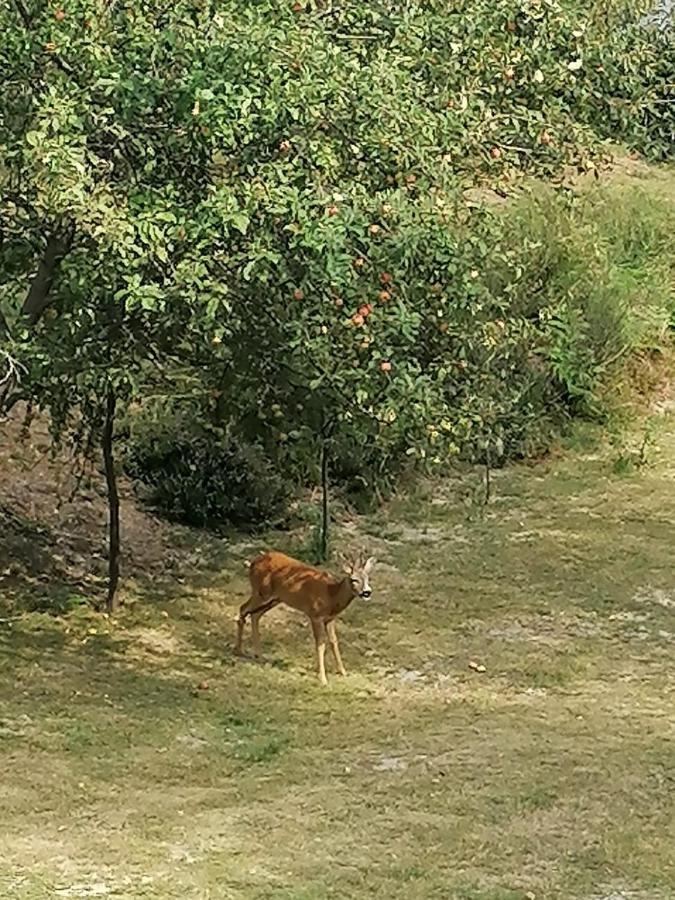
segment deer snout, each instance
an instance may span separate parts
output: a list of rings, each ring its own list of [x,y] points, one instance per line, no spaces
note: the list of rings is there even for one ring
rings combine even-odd
[[[372,590],[369,588],[365,589],[363,589],[360,593],[360,598],[364,600],[368,600],[371,599],[372,594]]]

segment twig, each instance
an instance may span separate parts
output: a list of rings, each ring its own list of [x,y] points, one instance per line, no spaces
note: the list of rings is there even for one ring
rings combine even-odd
[[[22,20],[24,25],[27,30],[31,30],[33,25],[32,20],[29,13],[22,0],[13,0],[14,5],[19,15]]]

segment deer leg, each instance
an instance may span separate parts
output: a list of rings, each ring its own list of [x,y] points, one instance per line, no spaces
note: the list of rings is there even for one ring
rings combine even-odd
[[[237,619],[237,631],[235,649],[236,654],[242,654],[242,647],[243,635],[247,616],[254,599],[252,596],[248,601],[241,605]]]
[[[335,622],[331,621],[326,624],[327,635],[339,674],[343,676],[347,674],[341,657]]]
[[[254,656],[260,655],[260,642],[258,622],[261,616],[278,604],[279,600],[273,599],[266,602],[260,598],[252,596],[249,600],[240,607],[239,615],[237,619],[237,637],[235,650],[238,654],[242,652],[242,641],[246,618],[251,617],[253,648]]]
[[[266,610],[264,608],[261,610],[257,610],[251,614],[252,643],[253,647],[253,654],[255,658],[261,655],[261,649],[259,629],[259,620]]]
[[[324,624],[321,620],[315,619],[310,619],[315,641],[317,660],[318,676],[321,684],[325,686],[327,682],[325,670],[325,655],[326,629]]]

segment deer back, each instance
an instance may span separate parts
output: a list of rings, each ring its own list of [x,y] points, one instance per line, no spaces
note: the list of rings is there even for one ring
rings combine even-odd
[[[313,618],[331,618],[340,613],[351,601],[354,595],[349,578],[337,580],[327,573],[276,551],[269,551],[251,562],[249,571],[252,593],[263,601],[276,600],[288,606],[299,610]]]

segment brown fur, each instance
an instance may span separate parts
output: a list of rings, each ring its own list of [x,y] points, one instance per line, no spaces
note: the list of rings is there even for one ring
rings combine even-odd
[[[244,627],[247,616],[251,618],[253,649],[255,656],[260,654],[259,619],[269,610],[281,603],[306,614],[311,623],[315,640],[319,678],[322,684],[327,684],[324,661],[326,637],[328,637],[339,674],[346,674],[341,658],[334,621],[350,604],[367,582],[367,573],[373,565],[373,559],[361,566],[355,564],[348,568],[349,574],[342,578],[336,578],[321,570],[298,561],[280,552],[270,551],[253,560],[248,568],[251,587],[251,598],[240,607],[237,623],[236,651],[241,652]]]

